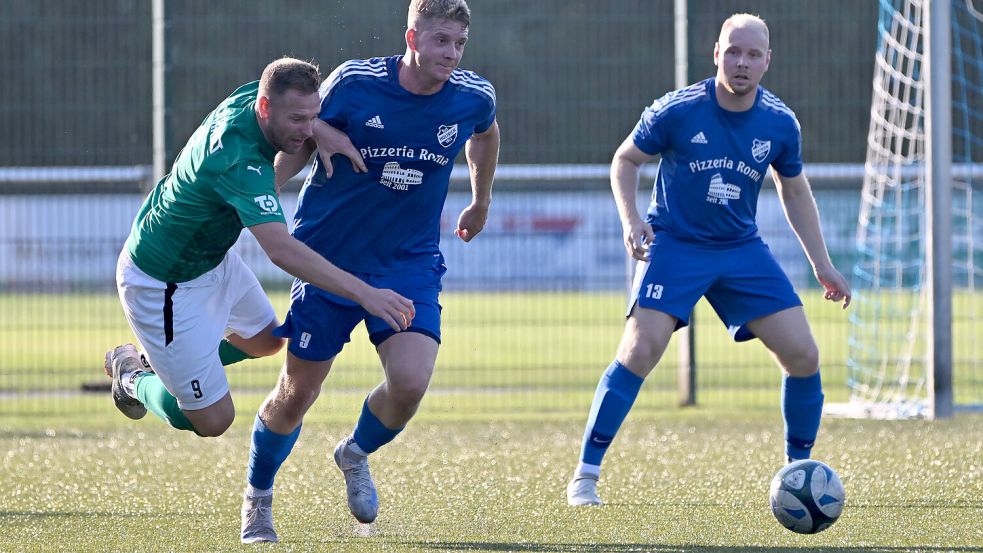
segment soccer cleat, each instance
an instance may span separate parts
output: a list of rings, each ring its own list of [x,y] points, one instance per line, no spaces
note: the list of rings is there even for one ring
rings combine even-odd
[[[260,497],[254,497],[244,494],[241,512],[241,541],[246,544],[259,543],[278,543],[279,539],[273,525],[272,510],[272,494]]]
[[[372,523],[378,515],[378,495],[369,471],[367,457],[354,454],[348,446],[354,439],[350,436],[339,442],[334,451],[334,458],[337,465],[343,473],[346,483],[348,507],[353,516],[361,523]]]
[[[567,485],[567,501],[570,506],[598,506],[603,504],[597,493],[598,476],[582,474],[575,476],[573,480]]]
[[[136,398],[130,395],[126,390],[123,383],[123,378],[129,378],[135,372],[143,372],[144,364],[134,345],[126,344],[117,347],[106,353],[104,368],[106,373],[112,380],[112,397],[117,408],[128,418],[136,420],[143,418],[147,412],[146,407]]]

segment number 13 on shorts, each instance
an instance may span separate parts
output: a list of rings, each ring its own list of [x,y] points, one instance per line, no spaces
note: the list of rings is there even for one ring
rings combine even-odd
[[[653,299],[659,299],[662,297],[663,289],[663,285],[649,283],[645,287],[645,297]]]

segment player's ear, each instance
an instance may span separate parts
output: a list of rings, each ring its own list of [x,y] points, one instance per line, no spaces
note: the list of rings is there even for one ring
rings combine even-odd
[[[269,119],[270,101],[269,97],[265,96],[259,96],[257,100],[257,112],[261,119]]]
[[[713,54],[713,61],[715,66],[719,66],[719,57],[720,47],[719,42],[715,42]]]
[[[405,34],[405,40],[407,45],[409,49],[415,51],[417,50],[416,43],[416,30],[413,28],[408,28]]]

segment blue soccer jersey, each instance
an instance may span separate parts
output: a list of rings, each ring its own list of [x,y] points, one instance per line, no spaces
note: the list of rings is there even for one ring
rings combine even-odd
[[[296,213],[294,235],[335,264],[349,271],[381,275],[431,268],[442,262],[439,246],[440,219],[455,158],[472,134],[485,132],[494,123],[496,111],[495,92],[491,84],[473,72],[457,69],[440,91],[432,95],[416,95],[404,89],[398,82],[398,64],[401,56],[348,61],[337,68],[321,86],[321,119],[347,134],[364,159],[369,172],[355,174],[348,159],[339,154],[333,157],[334,176],[328,180],[320,156],[304,185]]]
[[[663,231],[685,240],[716,244],[734,244],[756,237],[758,231],[755,219],[758,195],[766,171],[770,165],[782,176],[795,177],[802,171],[800,128],[793,112],[777,97],[762,87],[758,89],[756,101],[751,109],[743,112],[728,112],[717,104],[714,77],[684,88],[674,91],[657,100],[644,111],[632,134],[634,144],[646,154],[662,154],[647,219],[656,231]]]

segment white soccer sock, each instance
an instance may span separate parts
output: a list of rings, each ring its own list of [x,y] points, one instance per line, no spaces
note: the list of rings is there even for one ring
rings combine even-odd
[[[582,461],[578,463],[578,464],[574,474],[575,478],[582,476],[591,476],[599,478],[600,472],[600,465],[587,464]]]
[[[349,442],[348,447],[349,451],[354,454],[361,457],[367,457],[368,453],[361,449],[355,441],[353,437]]]
[[[130,397],[136,397],[135,380],[136,377],[145,372],[141,370],[135,370],[122,374],[120,379],[124,390]]]
[[[269,496],[273,494],[273,489],[261,490],[256,488],[249,484],[246,485],[245,495],[252,498],[263,497]]]

